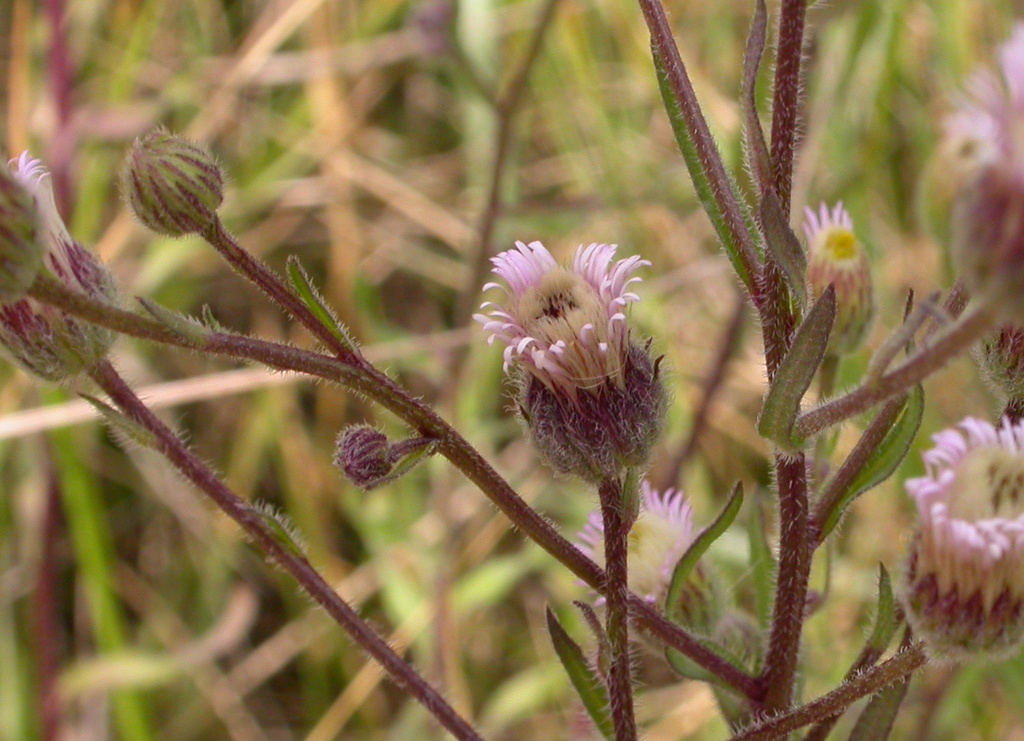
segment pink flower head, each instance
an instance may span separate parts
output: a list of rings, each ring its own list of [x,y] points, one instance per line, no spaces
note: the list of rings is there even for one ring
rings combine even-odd
[[[59,382],[66,381],[105,355],[113,340],[113,334],[105,329],[84,323],[32,298],[23,298],[0,306],[0,344],[11,358],[26,369],[48,381]],[[68,287],[97,299],[112,301],[117,297],[112,275],[86,249],[72,238],[56,208],[48,169],[26,152],[8,163],[9,172],[33,198],[38,223],[37,238],[44,248],[43,264],[54,276]]]
[[[630,590],[651,602],[658,602],[664,597],[676,564],[693,541],[692,507],[682,491],[670,488],[659,494],[646,479],[641,482],[641,497],[639,514],[628,536],[628,585]],[[589,514],[587,523],[577,535],[580,550],[600,565],[604,566],[604,528],[600,511]]]
[[[817,212],[805,207],[804,229],[809,250],[807,278],[816,299],[830,285],[835,286],[837,313],[829,343],[829,351],[840,354],[852,351],[859,345],[870,323],[873,313],[873,295],[870,265],[864,248],[854,233],[852,219],[840,201],[831,209],[823,202]]]
[[[551,390],[576,399],[578,389],[595,389],[608,382],[622,386],[629,341],[626,307],[640,298],[627,287],[641,279],[631,276],[640,267],[651,263],[636,256],[612,263],[617,246],[597,243],[579,247],[569,268],[559,265],[542,243],[536,241],[528,244],[516,241],[516,248],[493,257],[494,271],[508,286],[489,282],[483,289],[498,288],[506,293],[507,300],[502,304],[486,302],[480,307],[489,313],[474,316],[490,334],[489,343],[499,340],[505,343],[504,366],[506,372],[517,362]]]
[[[1020,185],[1024,184],[1024,93],[1024,24],[1018,23],[1009,38],[999,49],[999,73],[981,69],[973,75],[957,110],[946,118],[944,126],[947,137],[960,142],[971,163],[980,167],[997,164],[1010,169]]]
[[[919,531],[907,567],[904,601],[911,624],[937,654],[953,658],[981,654],[1000,654],[1016,649],[1024,638],[1024,421],[1013,424],[1005,419],[998,428],[984,421],[967,417],[956,429],[946,430],[933,436],[936,446],[923,455],[928,474],[906,481],[907,491],[917,503],[920,520]]]

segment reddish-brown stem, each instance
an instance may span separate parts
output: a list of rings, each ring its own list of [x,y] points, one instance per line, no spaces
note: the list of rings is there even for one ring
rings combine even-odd
[[[424,436],[437,440],[437,450],[476,485],[527,536],[556,558],[592,588],[602,592],[605,581],[604,571],[555,530],[549,522],[529,506],[466,440],[427,405],[411,396],[386,375],[365,364],[358,367],[337,358],[284,345],[234,334],[210,332],[198,339],[191,339],[171,330],[160,323],[96,300],[68,288],[53,278],[38,278],[30,292],[33,297],[86,320],[128,335],[195,350],[258,362],[276,369],[295,371],[338,383],[381,404]],[[652,636],[686,655],[744,695],[756,701],[762,689],[755,679],[714,654],[686,632],[666,619],[641,597],[629,594],[630,612],[634,620]]]
[[[773,184],[785,214],[789,214],[795,145],[798,131],[802,57],[807,0],[782,0],[779,22],[772,111],[771,140],[771,157]]]
[[[375,660],[384,668],[399,687],[422,704],[456,738],[470,741],[480,741],[481,737],[414,669],[391,649],[387,642],[374,632],[305,559],[280,542],[269,527],[263,515],[247,504],[223,484],[184,444],[181,440],[146,407],[108,361],[101,361],[92,368],[90,375],[126,417],[146,430],[154,436],[156,448],[189,480],[205,493],[243,529],[261,551],[290,574],[311,597]]]
[[[804,618],[812,550],[808,535],[809,513],[805,456],[801,453],[794,456],[778,456],[776,460],[780,537],[778,573],[770,634],[762,678],[765,689],[763,704],[766,711],[778,711],[788,709],[792,701],[793,687],[799,660],[800,640]]]
[[[846,394],[823,404],[799,416],[795,424],[796,435],[801,438],[809,438],[821,431],[906,391],[943,366],[956,355],[965,351],[985,333],[991,329],[994,323],[993,315],[982,305],[968,310],[953,324],[922,346],[907,360],[875,381],[861,386]]]
[[[927,660],[922,644],[918,643],[898,652],[888,660],[847,680],[835,690],[810,703],[772,717],[733,737],[730,741],[775,741],[800,728],[842,712],[856,701],[900,681],[925,664]]]
[[[610,657],[608,680],[610,710],[614,724],[616,741],[636,741],[637,732],[634,714],[628,638],[628,559],[627,540],[631,524],[624,513],[622,484],[615,480],[606,480],[599,486],[599,494],[604,530],[605,567],[606,627]]]

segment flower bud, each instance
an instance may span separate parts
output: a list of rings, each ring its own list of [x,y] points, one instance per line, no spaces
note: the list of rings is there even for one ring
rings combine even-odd
[[[984,378],[998,395],[1009,399],[1024,399],[1024,330],[1010,325],[1005,325],[988,335],[978,344],[975,356]]]
[[[509,287],[493,282],[484,287],[505,289],[508,300],[504,306],[489,302],[482,304],[490,313],[474,316],[491,335],[488,342],[504,341],[504,366],[518,387],[519,409],[542,456],[557,472],[575,474],[595,483],[616,476],[626,467],[643,465],[659,433],[667,402],[658,367],[660,360],[651,359],[649,342],[643,345],[632,342],[625,312],[627,305],[640,299],[627,288],[640,279],[629,276],[646,262],[635,256],[612,264],[616,247],[600,243],[578,248],[571,266],[561,267],[539,241],[527,245],[517,241],[517,248],[494,257],[495,271]]]
[[[47,304],[27,297],[0,307],[0,343],[9,357],[30,372],[48,381],[58,383],[67,381],[106,355],[115,336],[109,330],[76,319]],[[24,154],[9,163],[10,172],[33,197],[38,221],[37,237],[45,252],[42,265],[69,287],[93,298],[114,303],[117,299],[116,286],[110,273],[96,258],[70,236],[56,209],[48,172],[40,162]]]
[[[928,475],[906,481],[907,492],[916,500],[920,521],[904,571],[900,596],[910,625],[937,658],[958,660],[976,657],[1001,657],[1017,651],[1024,641],[1024,423],[1012,424],[1005,419],[999,428],[980,420],[967,418],[955,429],[947,430],[932,437],[937,446],[923,455]]]
[[[829,285],[833,285],[836,293],[836,316],[827,351],[836,355],[848,354],[859,346],[871,321],[874,311],[871,269],[864,247],[855,235],[851,218],[840,201],[830,212],[826,204],[822,203],[817,214],[809,208],[804,209],[806,220],[804,226],[809,250],[807,276],[814,298],[819,297]]]
[[[38,225],[37,212],[32,195],[29,191],[8,169],[0,168],[0,304],[9,303],[23,297],[34,281],[42,266],[44,247],[37,234]]]
[[[172,236],[178,236],[205,231],[217,220],[216,211],[223,200],[223,173],[211,154],[203,147],[158,129],[137,140],[128,154],[122,172],[122,190],[127,203],[142,223],[155,232]]]
[[[433,440],[429,438],[413,438],[393,444],[382,431],[365,425],[355,425],[342,430],[336,442],[334,462],[356,486],[368,490],[393,480],[404,474],[426,456],[433,452]]]
[[[995,311],[999,320],[1008,323],[1024,323],[1024,293],[1019,289],[1024,282],[1024,184],[1024,103],[1024,24],[1017,24],[1011,37],[1000,49],[999,76],[985,70],[973,76],[964,104],[945,120],[945,139],[958,144],[961,151],[968,151],[953,201],[950,238],[953,263],[972,295]]]

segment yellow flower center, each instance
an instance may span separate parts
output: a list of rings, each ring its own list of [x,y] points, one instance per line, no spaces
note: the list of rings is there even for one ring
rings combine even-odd
[[[1016,518],[1024,513],[1024,457],[1001,448],[987,447],[971,451],[958,467],[949,495],[949,514],[955,518],[972,521],[995,518]]]
[[[860,253],[855,235],[849,229],[835,227],[829,229],[824,233],[822,241],[822,248],[829,258],[838,261],[855,259]]]
[[[598,336],[603,340],[606,321],[600,299],[595,290],[580,276],[564,268],[559,267],[546,273],[537,285],[527,288],[520,298],[517,312],[528,334],[551,344],[561,340],[568,342],[578,336],[584,325],[593,324]]]

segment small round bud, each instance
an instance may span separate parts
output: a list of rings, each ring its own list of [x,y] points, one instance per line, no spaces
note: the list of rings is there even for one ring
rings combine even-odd
[[[141,222],[155,232],[172,236],[201,233],[217,220],[216,211],[223,200],[223,173],[211,154],[204,148],[185,139],[157,130],[135,140],[125,162],[122,173],[122,191],[127,202]]]
[[[352,426],[342,431],[336,442],[334,462],[356,486],[365,487],[386,476],[391,472],[393,462],[390,455],[390,442],[383,432],[368,426]]]
[[[830,211],[823,202],[817,214],[809,208],[805,209],[806,220],[804,226],[809,250],[807,278],[815,298],[819,297],[829,285],[833,285],[836,293],[836,316],[827,351],[837,355],[848,354],[859,346],[869,326],[874,312],[871,269],[864,247],[855,235],[851,218],[840,202]]]
[[[365,425],[355,425],[347,428],[340,433],[336,443],[334,461],[352,483],[364,489],[370,489],[393,480],[403,475],[434,450],[434,440],[430,438],[411,438],[392,443],[382,431]]]
[[[38,216],[33,197],[23,184],[7,169],[0,167],[0,304],[12,302],[24,296],[42,267],[44,247],[38,236]]]
[[[928,475],[906,481],[907,492],[916,500],[920,521],[903,574],[900,595],[910,624],[935,657],[957,660],[984,657],[1002,657],[1016,651],[1024,642],[1024,424],[1005,421],[997,428],[984,421],[968,418],[959,425],[960,430],[947,430],[932,437],[937,446],[923,455]]]

